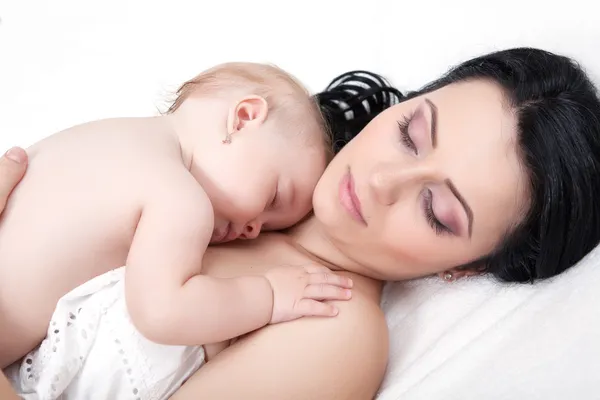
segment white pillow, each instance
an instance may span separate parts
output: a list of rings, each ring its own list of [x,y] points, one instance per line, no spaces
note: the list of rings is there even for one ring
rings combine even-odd
[[[448,400],[553,399],[600,399],[600,265],[600,248],[597,248],[576,266],[560,276],[534,285],[526,284],[503,284],[486,277],[471,278],[451,283],[435,278],[386,285],[382,302],[390,330],[390,360],[386,377],[381,388],[378,400],[404,399]]]

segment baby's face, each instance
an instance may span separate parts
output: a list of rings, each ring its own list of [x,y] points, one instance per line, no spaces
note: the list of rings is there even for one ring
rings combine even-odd
[[[233,161],[226,171],[221,171],[217,184],[219,189],[212,195],[215,212],[215,227],[211,243],[221,243],[237,239],[253,239],[263,230],[279,230],[292,226],[309,213],[312,208],[312,195],[315,187],[326,166],[325,144],[318,138],[321,132],[304,132],[298,135],[282,133],[256,133],[256,134],[233,136],[229,155]]]

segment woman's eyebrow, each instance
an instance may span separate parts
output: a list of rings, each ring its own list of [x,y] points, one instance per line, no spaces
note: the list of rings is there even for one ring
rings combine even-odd
[[[437,107],[430,99],[426,98],[425,97],[425,101],[428,105],[430,107],[431,115],[430,129],[431,137],[432,147],[435,148],[437,143],[437,123],[438,111]]]
[[[460,193],[453,183],[450,179],[447,179],[444,181],[446,185],[461,204],[464,209],[468,219],[468,235],[470,239],[472,235],[472,229],[474,217],[472,210],[464,198]]]
[[[446,179],[445,184],[461,204],[464,209],[468,219],[468,235],[470,239],[472,235],[472,229],[474,217],[472,210],[465,199],[461,194],[453,183],[450,179]],[[432,147],[435,148],[437,143],[437,128],[438,110],[436,105],[429,99],[425,97],[425,102],[430,108],[431,114],[431,118],[430,129],[431,135]]]

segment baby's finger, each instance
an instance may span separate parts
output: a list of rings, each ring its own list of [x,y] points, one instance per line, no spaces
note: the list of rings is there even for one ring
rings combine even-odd
[[[310,299],[302,299],[296,304],[295,311],[296,312],[303,316],[315,316],[332,317],[337,315],[339,311],[336,307],[330,304],[325,303],[318,301]]]
[[[311,273],[332,273],[332,270],[324,266],[316,264],[311,264],[309,265],[305,265],[304,268],[306,272]]]
[[[345,288],[352,288],[353,284],[352,280],[350,278],[330,272],[326,273],[310,273],[308,279],[308,285],[324,284],[333,285]]]
[[[349,300],[351,297],[351,289],[346,289],[336,286],[325,284],[316,284],[314,285],[309,285],[305,288],[304,293],[304,297],[309,299],[320,300]]]

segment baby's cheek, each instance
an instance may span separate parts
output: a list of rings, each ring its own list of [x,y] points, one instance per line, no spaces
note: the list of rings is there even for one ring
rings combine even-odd
[[[277,230],[286,229],[298,223],[303,217],[307,215],[310,210],[306,208],[295,206],[294,209],[286,213],[280,213],[277,219],[278,221],[277,226]]]
[[[253,197],[248,197],[245,206],[244,204],[243,215],[247,222],[259,218],[265,212],[265,208],[267,203],[262,196],[255,196]]]
[[[265,203],[263,196],[258,195],[257,191],[252,192],[240,193],[234,200],[234,206],[229,211],[233,220],[238,223],[247,223],[257,218],[264,211]]]
[[[291,214],[295,216],[296,222],[301,219],[305,217],[311,211],[313,207],[312,200],[312,196],[314,188],[312,188],[311,191],[306,192],[306,194],[302,197],[301,201],[299,201],[294,205],[294,209]]]
[[[305,191],[304,196],[312,197],[318,183],[325,172],[325,168],[312,168],[314,169],[307,170],[304,176],[303,183],[303,190]]]

